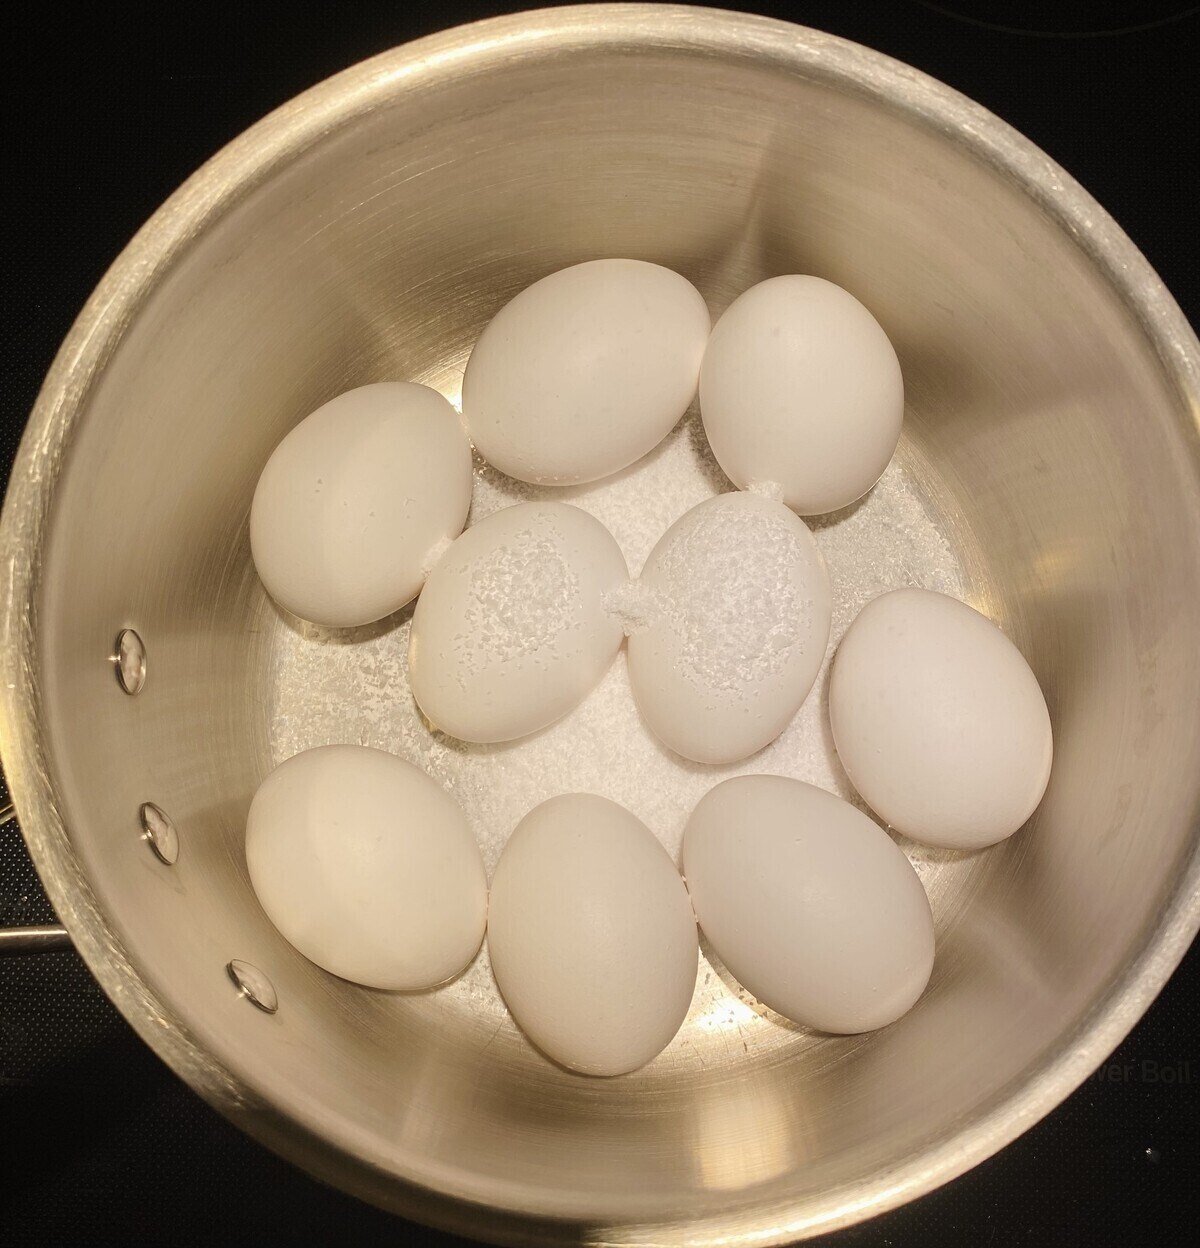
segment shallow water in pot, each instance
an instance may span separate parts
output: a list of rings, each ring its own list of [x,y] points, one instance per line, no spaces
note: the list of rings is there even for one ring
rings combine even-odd
[[[827,678],[837,641],[863,604],[886,589],[915,584],[969,600],[982,563],[963,526],[940,514],[934,500],[941,492],[931,469],[906,442],[883,478],[866,498],[840,512],[810,519],[835,588],[831,643],[814,689],[788,729],[766,749],[736,765],[708,766],[687,761],[660,744],[642,721],[632,699],[623,650],[593,693],[561,722],[525,740],[497,745],[472,745],[433,730],[414,704],[407,680],[407,651],[412,608],[364,628],[335,630],[304,623],[271,606],[263,614],[269,637],[267,712],[273,765],[304,749],[331,743],[357,743],[387,750],[421,766],[453,793],[467,813],[491,872],[511,831],[528,810],[553,795],[575,791],[600,793],[636,812],[677,859],[684,823],[699,798],[722,779],[739,774],[780,774],[807,780],[863,806],[838,761],[828,725]],[[659,536],[690,506],[731,486],[713,458],[694,408],[655,451],[614,478],[564,490],[515,482],[477,457],[471,523],[502,507],[537,497],[568,501],[596,515],[615,534],[635,576]],[[736,1056],[721,1033],[735,1029],[744,1052],[807,1044],[807,1031],[780,1019],[736,985],[706,947],[692,1010],[667,1060],[708,1062]],[[897,835],[931,895],[938,927],[945,932],[968,899],[980,856],[936,851]],[[453,1010],[514,1030],[491,977],[486,946],[468,970],[439,993]],[[456,390],[452,374],[442,384],[453,400]]]

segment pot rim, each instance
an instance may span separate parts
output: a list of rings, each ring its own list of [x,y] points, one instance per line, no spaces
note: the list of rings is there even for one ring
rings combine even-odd
[[[142,978],[108,922],[71,848],[43,739],[38,644],[41,567],[56,483],[94,383],[137,312],[185,248],[216,218],[307,148],[401,92],[419,92],[442,77],[538,54],[538,49],[671,48],[759,62],[854,93],[943,135],[998,172],[1065,230],[1113,288],[1155,349],[1186,410],[1200,414],[1200,343],[1148,262],[1107,213],[1056,163],[996,116],[940,82],[881,53],[821,32],[754,15],[666,4],[597,4],[519,13],[458,27],[393,49],[335,75],[276,109],[213,156],[163,204],[117,258],[83,308],[49,370],[20,443],[0,521],[0,559],[7,571],[0,610],[0,749],[26,842],[53,905],[96,979],[145,1042],[204,1098],[250,1134],[316,1175],[387,1208],[453,1231],[512,1243],[779,1244],[860,1221],[925,1194],[989,1157],[1051,1111],[1101,1063],[1130,1031],[1178,964],[1200,924],[1200,839],[1196,835],[1171,897],[1131,962],[1073,1031],[1062,1035],[1039,1069],[998,1092],[950,1137],[869,1181],[808,1197],[732,1206],[712,1216],[586,1223],[546,1212],[545,1196],[512,1184],[483,1185],[460,1172],[429,1175],[414,1161],[406,1178],[385,1167],[366,1136],[343,1130],[336,1139],[314,1116],[276,1104],[217,1059]]]

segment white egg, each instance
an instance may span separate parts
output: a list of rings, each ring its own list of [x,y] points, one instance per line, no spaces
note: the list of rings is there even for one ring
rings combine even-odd
[[[267,916],[298,952],[336,976],[376,988],[405,991],[428,988],[452,978],[470,962],[481,944],[486,922],[487,880],[479,848],[457,803],[422,770],[390,754],[361,746],[337,745],[307,750],[281,763],[261,783],[249,810],[245,852],[252,885]]]
[[[622,553],[608,530],[590,515],[565,503],[535,502],[506,507],[469,528],[446,552],[429,578],[413,616],[409,658],[409,682],[418,706],[437,729],[470,742],[503,742],[533,733],[562,717],[586,696],[610,665],[622,642],[622,626],[605,605],[609,594],[627,582],[627,569]]]
[[[252,555],[260,578],[274,600],[300,618],[323,625],[349,627],[376,621],[405,606],[419,591],[433,561],[463,528],[472,496],[472,466],[469,442],[455,411],[440,394],[422,385],[389,381],[360,387],[332,399],[299,423],[275,449],[262,472],[253,499],[250,529]]]
[[[689,1008],[697,977],[698,943],[695,921],[684,884],[668,854],[645,825],[623,807],[593,794],[571,794],[552,798],[532,810],[513,832],[494,873],[488,923],[488,948],[497,984],[517,1024],[538,1048],[564,1066],[591,1075],[616,1075],[637,1069],[655,1057],[674,1038]]]
[[[685,278],[659,265],[629,259],[605,259],[582,263],[549,275],[519,293],[490,321],[471,354],[463,381],[462,408],[474,445],[489,462],[512,477],[540,484],[563,485],[595,480],[618,471],[646,454],[664,438],[695,398],[700,365],[711,324],[705,300]]]
[[[885,1026],[903,1015],[923,993],[933,967],[934,937],[931,909],[921,882],[903,852],[868,816],[830,793],[792,778],[758,775],[733,778],[716,786],[699,802],[685,829],[682,866],[700,927],[726,968],[761,1002],[791,1020],[831,1033],[856,1033]]]
[[[1048,710],[1039,683],[1020,652],[991,621],[957,599],[922,589],[901,589],[871,600],[852,623],[836,653],[830,684],[831,725],[839,758],[860,795],[890,826],[919,841],[950,848],[973,849],[993,844],[1017,831],[1034,812],[1047,786],[1052,762],[1052,732]]]
[[[667,746],[687,758],[707,764],[741,760],[770,743],[787,726],[812,687],[827,648],[831,619],[831,590],[822,559],[808,527],[780,502],[751,493],[730,492],[702,502],[676,521],[652,550],[636,589],[647,626],[629,636],[628,659],[631,687],[645,722]]]
[[[877,482],[897,447],[903,415],[903,384],[897,356],[883,329],[866,308],[844,289],[817,277],[792,275],[770,278],[740,295],[718,320],[705,353],[700,382],[701,412],[710,447],[725,473],[742,489],[761,482],[781,485],[785,502],[804,516],[827,512],[855,502]]]

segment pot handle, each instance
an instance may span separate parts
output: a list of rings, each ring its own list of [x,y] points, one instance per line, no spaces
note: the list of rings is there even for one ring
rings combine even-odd
[[[0,956],[49,952],[65,950],[73,947],[70,937],[65,928],[59,924],[42,925],[11,928],[0,927]],[[0,829],[16,819],[16,813],[12,803],[0,806]]]

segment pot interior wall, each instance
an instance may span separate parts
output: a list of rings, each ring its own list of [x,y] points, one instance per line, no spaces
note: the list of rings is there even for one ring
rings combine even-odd
[[[169,272],[137,312],[89,397],[58,491],[44,575],[40,646],[52,766],[76,849],[133,962],[187,1027],[258,1094],[381,1169],[484,1201],[592,1220],[640,1209],[651,1219],[836,1195],[950,1136],[1059,1048],[1144,941],[1192,844],[1199,772],[1194,617],[1200,574],[1194,432],[1144,334],[1060,224],[952,138],[833,83],[763,62],[636,46],[614,50],[524,51],[481,75],[432,66],[286,161],[183,245]],[[1031,827],[985,855],[926,857],[941,940],[931,989],[903,1022],[870,1037],[823,1038],[767,1020],[704,963],[694,1013],[669,1051],[640,1074],[607,1082],[574,1077],[537,1056],[505,1018],[482,965],[444,993],[394,997],[343,984],[303,961],[271,929],[248,887],[241,840],[248,801],[288,735],[298,649],[324,646],[343,671],[405,621],[344,637],[307,634],[265,600],[248,557],[247,514],[258,471],[287,428],[341,389],[386,377],[427,381],[457,400],[462,365],[479,328],[516,290],[557,267],[605,254],[647,258],[680,270],[698,285],[716,313],[752,282],[779,272],[814,272],[848,287],[878,315],[902,358],[909,405],[895,488],[918,497],[968,597],[1003,623],[1031,661],[1052,707],[1057,753],[1050,790]],[[136,626],[148,645],[149,677],[141,697],[122,696],[106,658],[120,627]],[[179,826],[181,859],[167,869],[139,841],[138,806],[154,800]],[[267,971],[282,1003],[271,1018],[236,998],[223,968],[235,956]],[[359,740],[364,717],[334,691],[327,740]],[[856,521],[854,509],[823,523],[829,535]],[[406,687],[378,691],[406,706]]]

